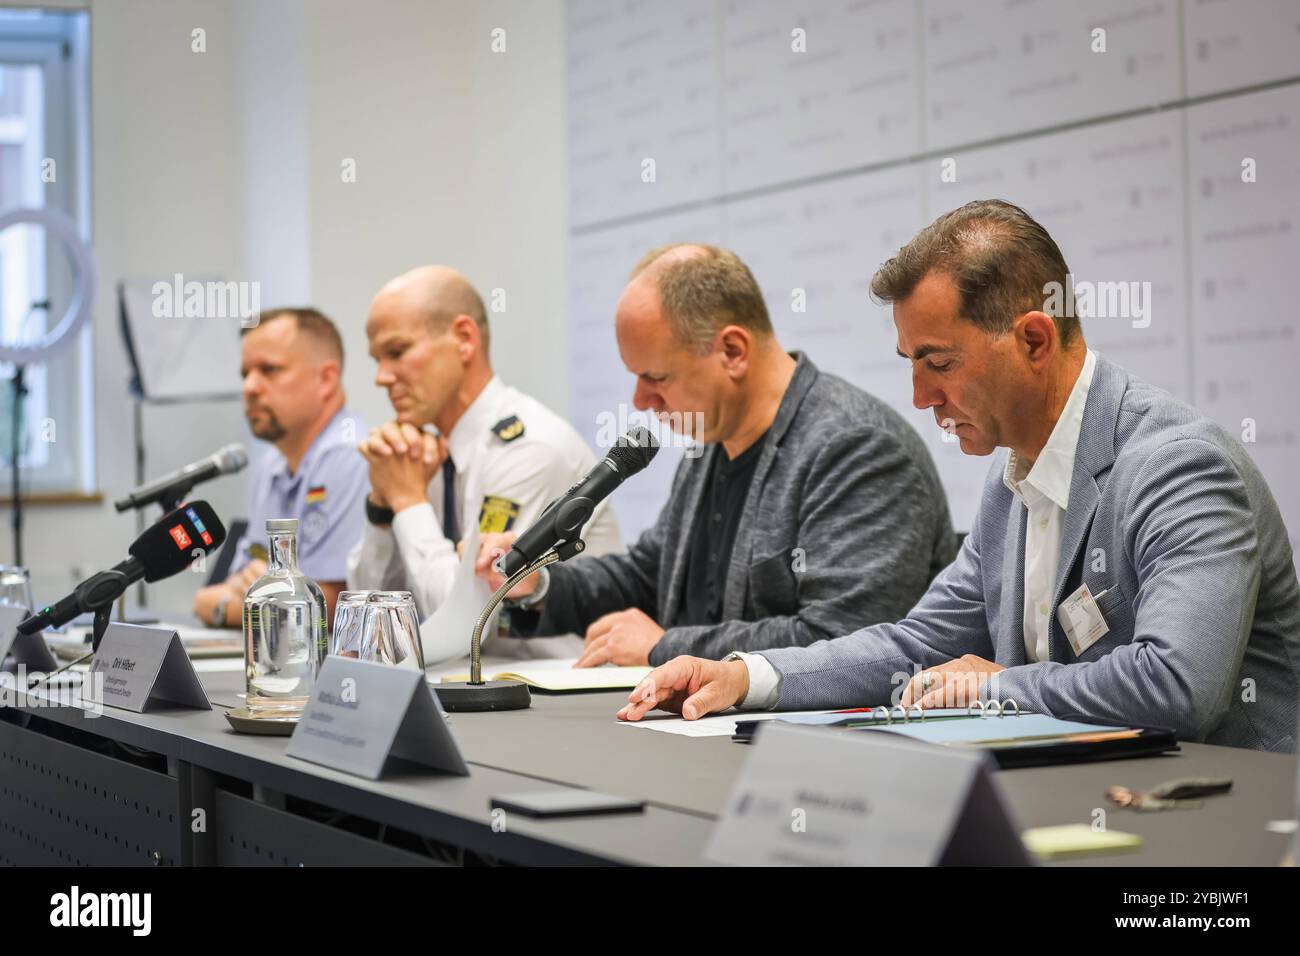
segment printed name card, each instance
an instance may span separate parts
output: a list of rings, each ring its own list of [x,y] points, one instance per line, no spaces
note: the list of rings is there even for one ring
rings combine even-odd
[[[1029,865],[1033,861],[1023,846],[1015,820],[992,776],[992,763],[987,754],[954,750],[890,738],[883,734],[783,725],[774,721],[761,732],[705,852],[709,860],[733,865],[832,866]]]
[[[151,707],[161,704],[208,710],[212,708],[176,630],[114,622],[108,626],[90,669],[91,675],[99,675],[98,680],[87,681],[88,691],[102,697],[98,703],[140,713]]]
[[[41,634],[17,635],[17,626],[30,615],[30,610],[24,607],[11,605],[0,605],[0,663],[9,655],[12,655],[15,663],[24,665],[29,669],[48,671],[57,668],[57,663],[45,642]]]
[[[379,779],[392,760],[403,760],[462,776],[470,774],[434,694],[422,672],[330,655],[322,666],[311,698],[291,738],[287,753],[291,756],[373,780]]]

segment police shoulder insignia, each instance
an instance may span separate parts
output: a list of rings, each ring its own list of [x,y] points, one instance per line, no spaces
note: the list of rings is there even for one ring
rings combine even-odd
[[[504,442],[510,442],[524,435],[525,431],[524,423],[516,416],[511,416],[502,420],[492,427],[492,431]]]
[[[487,495],[483,498],[479,518],[481,533],[500,533],[510,530],[520,511],[520,507],[517,502],[503,497]]]

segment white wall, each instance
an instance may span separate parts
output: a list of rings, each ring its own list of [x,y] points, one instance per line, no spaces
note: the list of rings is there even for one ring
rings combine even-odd
[[[1093,0],[1087,4],[1048,0],[802,0],[660,0],[614,7],[603,0],[568,0],[573,360],[571,416],[584,433],[630,394],[631,383],[618,358],[609,321],[625,272],[649,246],[670,241],[720,242],[738,251],[757,275],[782,342],[896,406],[930,444],[958,529],[970,528],[990,461],[966,456],[935,427],[933,412],[913,410],[909,366],[896,357],[891,311],[869,301],[869,278],[918,228],[973,198],[1003,198],[1022,205],[1053,234],[1079,281],[1151,283],[1148,315],[1083,319],[1084,336],[1096,351],[1196,406],[1241,439],[1270,483],[1294,542],[1300,545],[1300,435],[1292,411],[1300,401],[1294,370],[1299,332],[1290,284],[1300,248],[1300,5],[1293,0]],[[673,456],[664,455],[618,497],[625,533],[651,523],[667,493]],[[646,158],[657,164],[653,183],[640,177]],[[1255,180],[1242,179],[1247,157],[1257,164]],[[795,291],[806,293],[806,311],[797,311]]]
[[[566,232],[563,21],[560,0],[348,3],[337,0],[238,0],[226,4],[187,0],[92,0],[93,228],[100,273],[94,352],[99,487],[108,501],[100,506],[37,506],[28,512],[26,548],[38,601],[56,599],[83,576],[121,559],[135,531],[134,517],[115,515],[109,502],[133,484],[133,468],[126,363],[117,328],[114,285],[122,276],[204,274],[261,282],[263,304],[311,302],[339,321],[347,352],[345,379],[352,405],[373,423],[388,411],[366,355],[363,325],[368,299],[383,281],[412,266],[440,261],[460,267],[482,290],[505,289],[507,312],[493,316],[495,362],[503,378],[567,411]],[[151,476],[179,466],[231,441],[250,441],[237,404],[147,409],[148,472]],[[242,477],[202,485],[202,493],[224,517],[245,513]],[[185,612],[196,583],[183,576],[150,589],[154,605]],[[357,182],[342,183],[339,164],[349,156],[357,162]],[[491,29],[506,29],[506,53],[490,52]],[[206,30],[207,52],[191,53],[191,30]]]
[[[565,256],[567,181],[565,169],[563,22],[560,2],[399,3],[357,4],[328,0],[308,5],[307,36],[310,251],[312,293],[343,327],[350,358],[345,379],[354,402],[372,422],[387,411],[365,354],[363,324],[369,299],[382,283],[405,269],[434,261],[456,265],[487,298],[492,289],[505,289],[506,313],[492,315],[494,359],[501,376],[562,411],[567,408]],[[506,30],[506,53],[490,52],[490,31],[497,26]],[[356,160],[357,182],[342,182],[341,162]]]

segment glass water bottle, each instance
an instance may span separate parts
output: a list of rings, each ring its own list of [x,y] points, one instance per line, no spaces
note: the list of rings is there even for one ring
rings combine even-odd
[[[251,586],[244,601],[243,620],[245,647],[247,707],[254,716],[300,717],[311,694],[318,671],[328,649],[326,602],[319,586],[299,571],[297,564],[297,519],[272,519],[265,522],[269,540],[267,572]]]

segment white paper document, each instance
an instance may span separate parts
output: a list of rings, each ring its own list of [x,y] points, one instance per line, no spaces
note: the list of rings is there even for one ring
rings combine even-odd
[[[485,659],[481,661],[482,676],[487,680],[520,680],[537,689],[554,692],[612,690],[631,690],[653,669],[647,666],[635,667],[621,667],[608,665],[592,668],[575,668],[577,658],[518,661],[497,658]],[[469,674],[467,661],[461,661],[460,665],[437,668],[429,676],[430,683],[436,685],[440,680],[455,681],[467,680]]]
[[[420,636],[426,667],[465,657],[469,654],[472,631],[480,614],[493,593],[486,581],[476,576],[474,568],[479,549],[479,529],[474,525],[466,537],[452,587],[445,601],[420,625]],[[495,633],[497,613],[483,630],[481,647],[486,647]]]
[[[242,657],[229,657],[207,658],[191,660],[195,673],[242,673],[245,668],[245,661]]]
[[[776,719],[801,714],[826,714],[827,710],[766,712],[733,711],[689,721],[672,714],[652,712],[639,721],[619,721],[627,726],[691,737],[731,737],[735,732],[738,721]]]

